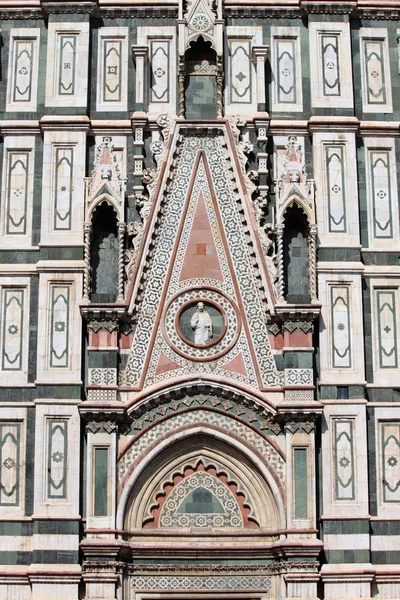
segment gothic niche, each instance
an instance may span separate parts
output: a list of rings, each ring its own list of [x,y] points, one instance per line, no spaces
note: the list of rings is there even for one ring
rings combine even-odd
[[[215,51],[211,46],[211,42],[207,41],[200,35],[196,41],[192,41],[188,49],[185,54],[184,60],[185,76],[184,89],[185,107],[184,111],[186,119],[217,119],[217,56]]]
[[[310,302],[309,272],[308,231],[308,223],[303,211],[295,204],[287,209],[285,216],[284,239],[284,269],[285,295],[287,303],[300,304],[305,304]]]
[[[93,216],[92,225],[91,266],[91,288],[92,293],[91,298],[92,302],[115,302],[117,293],[118,279],[118,241],[117,220],[115,212],[112,207],[104,202],[96,208]]]

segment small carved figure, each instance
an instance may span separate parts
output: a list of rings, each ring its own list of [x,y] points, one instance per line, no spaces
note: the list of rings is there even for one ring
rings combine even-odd
[[[194,314],[191,319],[191,326],[194,332],[195,343],[199,345],[205,345],[209,342],[213,335],[212,328],[212,322],[211,318],[209,314],[205,308],[203,302],[198,302],[197,306],[197,310]]]

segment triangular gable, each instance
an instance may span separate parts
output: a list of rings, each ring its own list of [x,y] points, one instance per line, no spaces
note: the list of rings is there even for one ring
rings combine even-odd
[[[244,198],[244,183],[238,181],[237,164],[227,156],[227,143],[231,140],[214,133],[204,137],[185,131],[178,159],[174,159],[174,174],[164,172],[164,181],[168,181],[168,192],[163,200],[163,216],[159,222],[157,236],[150,228],[146,235],[155,241],[153,247],[148,246],[151,258],[142,257],[141,264],[148,267],[137,313],[137,325],[126,368],[122,375],[121,384],[137,391],[167,381],[184,379],[195,374],[237,381],[244,385],[259,389],[280,388],[282,383],[269,344],[266,322],[266,291],[261,289],[260,272],[262,268],[264,280],[268,278],[266,266],[252,240],[256,237],[254,223],[246,222],[245,214],[251,222],[249,200]],[[216,326],[212,347],[198,347],[182,334],[179,311],[187,306],[193,311],[198,300],[204,301],[223,323],[218,334]],[[181,368],[160,372],[160,363],[178,364]],[[160,209],[162,182],[156,200],[155,211]],[[203,227],[204,237],[199,237],[197,227]],[[156,213],[150,221],[156,224]]]

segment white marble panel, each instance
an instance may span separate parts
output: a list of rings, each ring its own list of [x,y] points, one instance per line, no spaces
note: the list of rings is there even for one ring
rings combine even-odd
[[[316,203],[319,241],[322,246],[360,246],[359,229],[358,189],[355,133],[337,133],[319,132],[313,134],[313,151],[314,171],[316,190]]]
[[[45,176],[42,183],[42,220],[41,243],[51,245],[60,245],[60,234],[63,238],[63,245],[83,244],[84,197],[84,182],[86,163],[86,133],[77,131],[44,131],[43,172]]]
[[[46,106],[53,107],[83,107],[87,105],[88,76],[89,32],[89,23],[65,22],[50,22],[48,29],[47,69],[46,76]]]
[[[146,75],[145,90],[145,98],[147,109],[150,114],[154,114],[167,113],[171,115],[175,115],[177,109],[176,104],[177,78],[176,43],[176,28],[172,26],[151,27],[139,26],[137,29],[137,44],[140,46],[147,46],[149,50],[149,62]]]
[[[397,249],[400,241],[397,178],[397,168],[394,138],[370,138],[364,137],[366,174],[366,188],[368,204],[368,226],[369,248],[377,250],[390,249]]]
[[[0,248],[24,248],[32,246],[32,209],[34,180],[35,136],[18,136],[6,135],[4,139],[4,146],[1,193],[2,193],[1,206],[0,239]]]
[[[310,55],[311,90],[312,100],[312,107],[353,108],[353,95],[350,28],[349,23],[329,22],[309,22]]]
[[[363,109],[364,113],[385,113],[392,112],[392,96],[388,40],[388,31],[384,28],[362,28],[360,30],[360,48]]]
[[[127,110],[128,69],[128,49],[129,27],[103,27],[99,29],[98,49],[97,78],[97,99],[96,106],[98,111],[123,111]]]
[[[40,32],[40,28],[23,28],[17,29],[13,28],[10,30],[9,47],[9,56],[7,85],[6,108],[6,112],[35,112],[37,108],[37,96]]]
[[[271,56],[272,78],[272,107],[274,111],[285,112],[299,112],[303,111],[301,50],[300,39],[300,28],[296,27],[271,27]]]

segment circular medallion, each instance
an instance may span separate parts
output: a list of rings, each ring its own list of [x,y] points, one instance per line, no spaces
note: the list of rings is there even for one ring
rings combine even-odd
[[[163,333],[171,347],[179,354],[193,360],[206,361],[215,359],[229,351],[237,340],[240,329],[240,319],[238,311],[232,300],[222,293],[212,288],[194,288],[177,294],[172,298],[165,311],[163,322]]]

